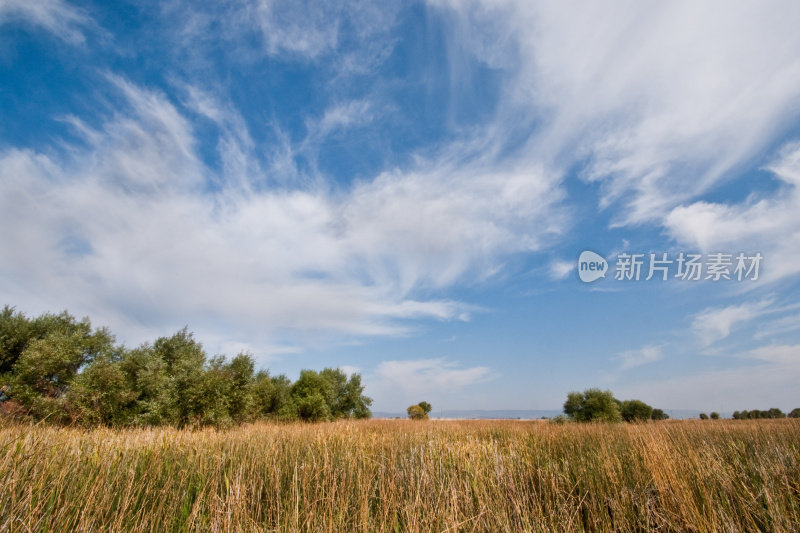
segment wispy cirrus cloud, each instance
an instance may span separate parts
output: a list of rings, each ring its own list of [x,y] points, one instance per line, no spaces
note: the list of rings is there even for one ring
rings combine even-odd
[[[221,345],[241,334],[276,352],[275,338],[289,338],[300,346],[315,336],[405,335],[411,321],[419,319],[466,320],[474,307],[446,299],[414,297],[420,289],[445,289],[458,282],[490,276],[506,254],[537,249],[559,231],[557,211],[558,191],[553,188],[553,177],[534,169],[461,168],[457,163],[422,165],[415,171],[386,173],[337,194],[324,187],[277,189],[252,186],[251,179],[276,170],[252,165],[252,174],[242,169],[253,158],[245,128],[234,113],[199,92],[186,91],[188,107],[213,119],[221,128],[221,170],[207,166],[200,156],[193,124],[162,92],[144,89],[114,75],[107,81],[120,98],[120,108],[96,129],[74,118],[70,119],[88,147],[73,146],[62,159],[25,149],[6,149],[0,156],[3,224],[23,229],[3,234],[1,246],[17,251],[2,264],[2,291],[11,301],[30,301],[30,291],[39,293],[39,310],[58,308],[65,301],[77,312],[105,318],[116,331],[146,333],[149,326],[180,327],[188,322],[201,335],[220,319],[237,327]],[[209,192],[208,183],[222,188]]]
[[[95,26],[93,20],[82,10],[62,0],[3,0],[0,4],[0,26],[7,22],[19,20],[43,29],[69,44],[78,45],[85,43],[85,29]]]
[[[531,3],[497,0],[465,2],[434,2],[458,20],[456,32],[466,40],[460,49],[469,51],[489,64],[508,69],[509,75],[497,116],[508,124],[524,124],[526,118],[537,125],[525,147],[542,159],[568,165],[583,161],[582,177],[600,185],[600,207],[617,206],[615,220],[619,224],[660,222],[672,208],[705,192],[726,179],[736,167],[756,157],[780,136],[800,113],[800,39],[793,22],[800,14],[800,6],[791,2],[776,4],[774,9],[746,2],[674,2],[667,4],[625,2],[587,6],[574,3]]]

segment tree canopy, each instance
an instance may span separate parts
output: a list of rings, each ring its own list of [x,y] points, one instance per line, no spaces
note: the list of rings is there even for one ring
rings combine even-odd
[[[570,392],[564,406],[564,411],[572,420],[581,422],[598,421],[605,421],[614,422],[622,420],[619,402],[614,398],[613,393],[609,390],[603,390],[596,388],[591,388],[581,392]]]
[[[664,420],[670,417],[660,409],[656,409],[642,401],[637,399],[621,401],[616,398],[610,390],[603,390],[596,388],[591,388],[580,392],[570,392],[564,405],[564,412],[572,421],[583,422],[618,422],[623,420],[627,422],[644,422],[648,420]]]
[[[425,401],[419,403],[408,407],[407,412],[409,418],[415,420],[426,420],[429,418],[429,414],[432,410],[431,404]]]
[[[53,422],[111,426],[168,424],[177,426],[228,425],[265,417],[286,420],[320,421],[341,418],[369,418],[372,400],[365,396],[360,374],[347,375],[341,369],[303,370],[294,384],[285,375],[271,376],[267,370],[256,371],[252,354],[241,353],[229,360],[224,356],[207,357],[203,347],[186,328],[170,336],[130,349],[116,343],[114,336],[105,328],[93,329],[88,318],[77,320],[67,312],[30,318],[7,306],[0,313],[0,382],[4,412],[23,417]]]

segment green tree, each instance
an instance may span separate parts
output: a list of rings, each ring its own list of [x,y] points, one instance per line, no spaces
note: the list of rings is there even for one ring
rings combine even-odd
[[[620,410],[622,418],[627,422],[640,422],[649,420],[653,413],[653,408],[644,402],[636,399],[623,401]]]
[[[282,418],[297,418],[308,421],[317,421],[330,419],[333,414],[331,407],[336,404],[336,382],[332,377],[332,373],[320,373],[313,370],[302,370],[298,379],[291,387],[290,400],[282,409]]]
[[[204,397],[209,386],[205,378],[205,371],[206,355],[200,343],[194,340],[192,333],[185,327],[170,337],[162,337],[156,340],[153,345],[153,350],[156,356],[166,364],[166,371],[168,378],[167,385],[169,390],[167,411],[170,415],[170,422],[179,426],[196,425],[202,422],[203,415]]]
[[[26,408],[29,414],[37,418],[47,418],[64,421],[72,418],[65,395],[81,368],[92,362],[95,358],[112,353],[114,339],[106,329],[93,330],[87,318],[79,322],[65,313],[56,317],[48,315],[39,323],[46,323],[48,330],[44,336],[30,340],[12,367],[9,396]]]
[[[617,422],[622,420],[619,402],[614,398],[613,393],[609,390],[603,390],[595,388],[591,388],[581,392],[570,392],[564,406],[564,411],[571,420],[582,422],[598,421]]]
[[[422,407],[418,404],[407,407],[407,414],[409,419],[416,420],[426,420],[429,418]]]
[[[651,415],[651,419],[654,420],[664,420],[669,419],[669,415],[665,413],[662,409],[655,408],[652,413]]]
[[[256,413],[260,416],[276,417],[282,411],[289,402],[290,398],[292,383],[285,375],[274,376],[270,376],[268,371],[261,370],[256,374],[253,387],[253,396]]]
[[[36,334],[32,322],[24,314],[14,311],[14,308],[6,305],[0,313],[0,376],[9,372],[17,361],[31,340],[41,336]]]
[[[111,426],[168,424],[177,426],[214,425],[221,426],[246,421],[260,416],[313,421],[337,418],[368,418],[372,399],[365,395],[360,374],[348,375],[340,369],[304,370],[294,384],[284,375],[272,377],[267,371],[256,372],[251,354],[239,354],[229,361],[222,355],[208,359],[202,346],[185,327],[170,337],[162,337],[133,349],[115,345],[113,336],[105,329],[93,329],[88,319],[78,321],[66,312],[57,315],[45,314],[32,320],[6,305],[0,314],[0,402],[12,401],[15,413],[52,421]]]
[[[430,415],[428,414],[432,411],[432,407],[431,404],[425,401],[423,401],[418,404],[422,409],[426,415]]]
[[[699,418],[702,420],[707,420],[709,419],[708,415],[704,413],[700,413]]]
[[[320,410],[316,408],[318,402],[315,398],[313,401],[307,399],[317,395],[323,399],[327,408],[327,418],[368,418],[371,414],[369,407],[373,400],[363,394],[364,387],[361,383],[361,378],[360,374],[354,374],[348,379],[346,374],[340,369],[325,368],[320,372],[309,370],[301,371],[300,378],[291,386],[290,403],[283,410],[283,418],[292,418],[295,412],[300,419],[308,420],[309,404],[314,406],[314,416],[319,416]]]
[[[325,398],[332,418],[340,418],[349,417],[352,407],[349,402],[347,391],[347,383],[348,379],[346,373],[338,368],[324,368],[319,374],[320,378],[327,383],[325,390],[327,394]]]
[[[138,391],[132,390],[120,363],[120,358],[118,354],[102,355],[96,358],[77,376],[67,392],[69,407],[77,421],[85,425],[97,425],[118,426],[130,423],[135,415],[135,401],[139,395]]]
[[[229,413],[232,420],[239,422],[250,419],[254,414],[255,399],[254,396],[254,375],[255,365],[252,355],[244,353],[240,353],[230,361],[227,367],[231,381],[230,388],[230,400]]]
[[[171,385],[166,363],[155,351],[151,345],[145,344],[135,349],[125,352],[121,358],[120,365],[130,389],[136,391],[138,395],[132,414],[132,424],[141,425],[177,424],[177,416],[172,399]]]
[[[370,409],[373,399],[363,394],[365,388],[362,384],[360,373],[354,373],[349,378],[344,388],[342,398],[340,402],[344,416],[360,419],[370,418],[372,413]]]
[[[199,381],[198,391],[192,403],[192,416],[186,423],[193,425],[204,425],[229,426],[233,421],[230,413],[231,409],[233,384],[230,370],[224,356],[213,356],[198,373]]]
[[[330,420],[332,415],[330,409],[326,400],[320,392],[314,392],[314,393],[296,400],[297,409],[297,415],[300,420],[311,422],[317,422]]]
[[[720,419],[720,417],[719,413],[715,412],[711,412],[710,414],[710,418],[714,420],[716,420]]]
[[[784,418],[787,416],[778,408],[770,408],[768,411],[768,418]]]

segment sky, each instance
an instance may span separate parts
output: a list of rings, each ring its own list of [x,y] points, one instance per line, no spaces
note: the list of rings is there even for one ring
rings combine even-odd
[[[32,316],[66,309],[114,332],[118,341],[132,347],[188,326],[210,354],[250,352],[260,367],[295,378],[302,368],[336,367],[361,374],[377,411],[399,412],[422,399],[441,409],[560,409],[568,392],[596,386],[664,409],[732,410],[800,407],[800,67],[800,3],[794,1],[624,2],[595,3],[482,0],[412,2],[244,0],[240,2],[0,0],[0,301]],[[577,258],[589,250],[608,265],[598,280],[582,281]],[[700,280],[680,276],[678,257],[699,256]],[[643,262],[639,280],[623,264],[630,255]]]

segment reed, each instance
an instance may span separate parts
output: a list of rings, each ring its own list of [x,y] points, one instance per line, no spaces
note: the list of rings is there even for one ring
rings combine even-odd
[[[800,531],[800,420],[719,421],[671,421],[638,425],[614,424],[551,424],[533,421],[439,421],[373,420],[307,424],[258,423],[227,430],[204,429],[192,431],[163,428],[85,430],[0,422],[0,531],[407,531],[411,532],[452,531]]]

